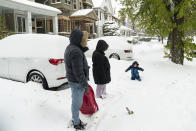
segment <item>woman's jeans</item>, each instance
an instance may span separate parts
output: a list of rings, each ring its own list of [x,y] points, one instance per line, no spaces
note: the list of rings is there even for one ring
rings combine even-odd
[[[68,82],[69,85],[71,89],[72,95],[72,104],[71,108],[72,114],[72,118],[75,126],[76,125],[80,124],[79,112],[83,102],[83,98],[85,90],[82,86],[82,85],[78,83]]]

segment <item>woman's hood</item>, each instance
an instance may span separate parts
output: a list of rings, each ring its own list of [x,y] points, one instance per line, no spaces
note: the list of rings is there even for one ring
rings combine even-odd
[[[103,52],[107,50],[109,46],[104,40],[99,40],[96,47],[96,50],[99,51]]]

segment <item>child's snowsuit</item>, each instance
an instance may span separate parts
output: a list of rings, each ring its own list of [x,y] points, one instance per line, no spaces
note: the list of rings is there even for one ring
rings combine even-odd
[[[134,67],[134,64],[140,65],[136,62],[134,62],[128,69],[127,68],[125,72],[129,72],[127,71],[131,70],[131,79],[133,80],[137,79],[135,80],[141,81],[141,78],[140,78],[138,70],[143,71],[144,71],[144,69],[139,67]]]

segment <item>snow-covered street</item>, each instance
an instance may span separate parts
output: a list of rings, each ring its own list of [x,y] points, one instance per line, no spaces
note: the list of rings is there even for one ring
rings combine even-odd
[[[196,131],[196,80],[196,60],[189,62],[186,61],[184,66],[174,64],[164,57],[163,51],[164,49],[162,44],[157,42],[151,42],[133,46],[134,58],[139,62],[140,67],[144,68],[144,72],[140,72],[142,80],[141,82],[130,80],[130,72],[126,73],[125,70],[133,61],[129,61],[110,59],[112,82],[107,85],[107,92],[108,94],[106,99],[96,99],[100,110],[92,116],[86,116],[81,114],[81,118],[83,121],[88,123],[87,130],[90,131]],[[36,84],[31,82],[26,84],[3,79],[0,78],[1,87],[0,96],[0,131],[74,131],[74,129],[67,128],[68,124],[71,119],[71,90],[67,89],[59,91],[47,91],[42,89],[41,85]],[[92,74],[92,70],[90,70],[90,83],[95,91],[96,87],[93,80]],[[134,111],[134,115],[128,115],[126,108],[127,107]],[[91,58],[88,58],[89,65],[92,66]]]

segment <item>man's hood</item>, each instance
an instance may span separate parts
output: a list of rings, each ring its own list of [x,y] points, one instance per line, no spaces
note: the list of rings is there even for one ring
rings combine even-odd
[[[70,39],[70,44],[77,45],[75,46],[81,47],[81,44],[83,36],[83,32],[81,30],[75,29],[71,32]]]

